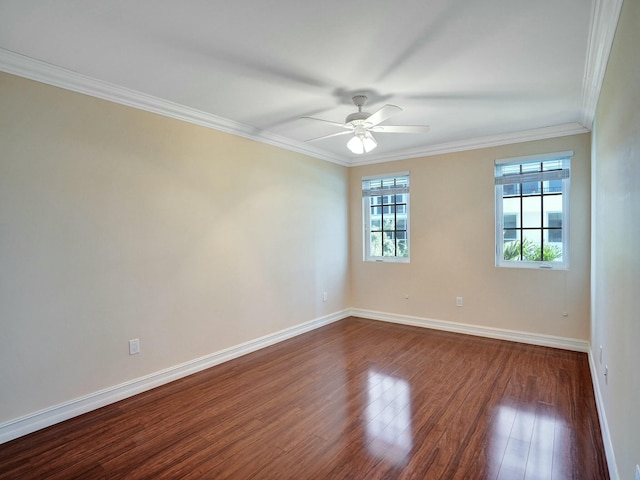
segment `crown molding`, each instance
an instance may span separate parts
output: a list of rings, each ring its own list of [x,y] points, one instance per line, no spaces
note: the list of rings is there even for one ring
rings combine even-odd
[[[341,158],[329,154],[325,151],[303,142],[299,142],[231,120],[137,91],[97,79],[10,51],[0,48],[0,71],[79,93],[183,121],[257,141],[266,144],[345,166],[351,165],[347,157]]]
[[[591,23],[583,81],[582,114],[581,123],[590,130],[592,128],[598,101],[606,70],[622,6],[623,0],[594,0],[591,18]]]
[[[469,150],[584,133],[590,130],[585,124],[575,123],[547,127],[531,130],[469,139],[433,145],[386,154],[353,157],[336,155],[304,142],[300,142],[196,109],[97,79],[10,51],[0,48],[0,71],[105,100],[235,135],[347,167],[395,161]],[[595,0],[599,3],[605,0]]]
[[[376,155],[363,158],[351,159],[351,166],[356,166],[402,160],[449,153],[525,142],[585,133],[590,131],[579,123],[571,123],[517,132],[476,138],[427,146],[386,155]]]

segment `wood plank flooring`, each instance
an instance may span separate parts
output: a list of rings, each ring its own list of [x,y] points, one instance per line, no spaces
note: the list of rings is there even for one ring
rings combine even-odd
[[[608,475],[586,354],[442,332],[354,318],[349,318],[120,402],[4,444],[0,446],[0,479],[504,479],[608,479]]]

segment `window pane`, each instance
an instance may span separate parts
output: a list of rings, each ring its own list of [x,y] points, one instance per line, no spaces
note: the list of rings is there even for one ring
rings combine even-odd
[[[537,194],[541,192],[540,187],[540,182],[528,182],[522,184],[522,194],[525,195]]]
[[[382,256],[382,233],[378,232],[379,233],[371,233],[371,237],[370,251],[372,256]]]
[[[383,222],[383,230],[386,231],[394,231],[395,229],[395,218],[392,214],[391,216],[385,216]]]
[[[503,198],[503,208],[502,208],[504,216],[511,215],[515,215],[517,219],[520,214],[520,201],[519,197],[515,198]]]
[[[557,193],[562,192],[562,180],[554,180],[550,181],[547,181],[543,182],[543,185],[544,193]]]
[[[520,173],[520,165],[518,164],[505,164],[501,166],[501,171],[502,175],[507,175],[516,174]]]
[[[371,231],[380,231],[381,229],[381,220],[378,216],[377,218],[372,218],[371,221]]]
[[[542,165],[542,163],[538,162],[533,162],[529,163],[525,163],[521,165],[521,172],[524,173],[538,172],[541,171]]]
[[[558,244],[549,244],[545,245],[543,255],[544,253],[544,261],[555,262],[561,262],[563,259],[562,254],[563,256],[563,249],[562,242]]]
[[[381,179],[381,184],[382,186],[387,188],[396,185],[396,179],[394,178],[384,178],[386,179]]]
[[[562,247],[563,236],[561,227],[556,229],[545,229],[543,234],[544,242],[545,246],[549,246],[551,249],[555,249],[558,246]]]
[[[547,160],[543,162],[543,169],[544,171],[557,170],[561,170],[563,166],[563,160],[559,159],[554,159],[556,160]]]
[[[380,196],[376,196],[374,197],[370,197],[371,206],[372,205],[377,205],[381,204],[381,198]]]
[[[405,258],[408,254],[407,231],[402,231],[400,232],[396,232],[396,247],[397,255]]]
[[[372,206],[371,209],[371,216],[377,216],[381,215],[382,211],[382,207],[376,206]]]
[[[404,257],[408,256],[408,251],[407,244],[406,240],[396,238],[397,246],[397,255],[401,257]]]
[[[514,231],[515,235],[514,239],[511,241],[505,241],[503,247],[503,256],[504,260],[517,261],[521,261],[521,254],[520,231]]]
[[[548,226],[551,227],[562,227],[562,213],[558,212],[553,212],[548,214]]]
[[[534,196],[530,197],[522,197],[522,224],[523,228],[538,228],[542,227],[541,222],[541,196]]]
[[[509,213],[505,213],[503,219],[503,227],[506,229],[514,229],[518,227],[517,222],[517,214]]]
[[[505,229],[503,232],[503,240],[505,243],[516,240],[517,238],[518,231],[515,229]]]
[[[544,223],[544,227],[562,227],[562,216],[563,202],[562,195],[553,195],[549,196],[544,196],[544,213],[543,217]],[[550,224],[549,221],[556,222],[555,224]]]
[[[542,261],[541,245],[542,245],[541,230],[523,230],[522,253],[524,261]]]
[[[395,256],[396,252],[395,251],[395,232],[384,232],[383,252],[383,256]]]
[[[407,229],[407,226],[406,217],[405,217],[398,215],[396,219],[396,229],[402,231]]]
[[[395,181],[395,185],[404,187],[408,186],[408,177],[403,177],[401,178],[396,178]]]
[[[554,244],[556,243],[560,244],[561,247],[563,239],[562,233],[562,229],[554,229],[552,230],[547,230],[547,235],[548,237],[546,241],[548,243]]]
[[[504,185],[503,186],[503,196],[518,195],[519,195],[520,191],[520,184],[506,184]]]

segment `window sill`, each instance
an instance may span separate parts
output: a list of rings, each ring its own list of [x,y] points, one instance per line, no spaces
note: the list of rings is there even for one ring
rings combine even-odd
[[[369,263],[410,263],[409,257],[370,257],[368,258],[364,258],[363,261]]]
[[[499,268],[518,268],[522,269],[545,270],[568,270],[568,265],[563,262],[532,262],[510,261],[505,261],[501,262],[497,262],[495,266]]]

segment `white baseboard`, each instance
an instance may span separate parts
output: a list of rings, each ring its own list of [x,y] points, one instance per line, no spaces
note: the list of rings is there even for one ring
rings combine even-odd
[[[349,311],[352,316],[401,324],[484,337],[557,348],[588,353],[590,349],[589,342],[583,340],[504,329],[466,324],[439,320],[360,309],[352,309]]]
[[[607,458],[612,479],[618,479],[611,441],[604,411],[595,368],[588,342],[580,340],[444,321],[411,316],[359,309],[347,309],[300,324],[211,354],[111,387],[0,424],[0,444],[132,396],[255,351],[351,316],[472,335],[564,349],[589,353],[590,365]]]
[[[594,392],[604,447],[609,471],[610,480],[618,480],[620,477],[618,471],[612,442],[602,395],[600,387],[599,376],[598,370],[596,366],[592,349],[589,349],[589,363],[593,385]]]
[[[0,424],[0,444],[85,413],[116,402],[178,379],[269,346],[350,316],[350,310],[343,310],[228,348],[163,370],[56,405]]]

